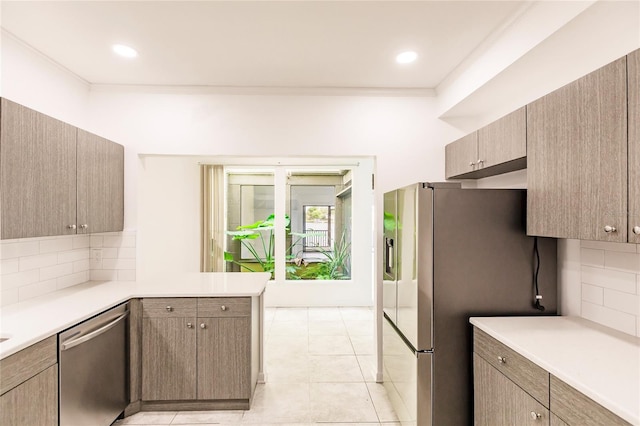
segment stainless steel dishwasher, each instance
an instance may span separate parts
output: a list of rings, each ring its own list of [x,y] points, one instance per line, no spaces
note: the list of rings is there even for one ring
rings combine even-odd
[[[128,397],[127,386],[127,318],[129,314],[129,305],[125,303],[103,313],[59,334],[59,358],[60,426],[110,426],[127,406]]]

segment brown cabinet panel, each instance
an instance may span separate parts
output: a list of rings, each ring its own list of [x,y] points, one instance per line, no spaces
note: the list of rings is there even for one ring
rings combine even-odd
[[[628,228],[628,242],[633,243],[640,244],[640,128],[640,50],[636,50],[627,56],[628,104],[628,201],[629,205]]]
[[[57,235],[75,234],[76,230],[68,226],[76,224],[76,128],[57,120],[2,98],[1,105],[0,144],[0,188],[2,212],[2,239]]]
[[[549,411],[541,404],[484,360],[484,359],[474,352],[474,425],[479,426],[511,426],[540,425],[549,424]]]
[[[192,318],[143,318],[142,353],[142,401],[177,400],[187,400],[196,399],[196,317]]]
[[[199,325],[198,332],[198,399],[249,399],[251,395],[250,375],[251,361],[251,323],[249,317],[238,317],[236,318],[198,318]]]
[[[148,318],[169,318],[192,317],[197,317],[197,298],[144,298],[142,302],[143,317]]]
[[[197,310],[199,317],[228,317],[251,316],[251,299],[248,297],[225,298],[199,298]]]
[[[445,146],[445,175],[447,179],[457,177],[461,177],[476,170],[478,157],[478,133],[474,132]]]
[[[122,231],[123,227],[124,207],[124,150],[123,146],[78,128],[77,147],[77,175],[78,233],[85,233],[89,232],[94,233],[116,231]]]
[[[614,426],[618,425],[623,426],[630,426],[630,424],[592,400],[586,396],[556,377],[551,374],[550,383],[550,398],[551,410],[569,425],[592,426],[601,425]]]
[[[57,362],[57,336],[53,336],[32,345],[12,355],[0,360],[0,395],[29,379]]]
[[[0,396],[0,423],[4,426],[22,426],[26,425],[53,426],[58,426],[58,373],[57,364],[55,364],[8,392]]]
[[[479,160],[481,161],[480,168],[485,168],[516,160],[525,158],[527,154],[526,149],[526,106],[515,111],[478,130],[478,146]]]
[[[527,106],[527,135],[528,197],[527,234],[534,235],[565,238],[626,242],[626,194],[627,188],[626,143],[626,59],[622,58],[584,77],[549,94]],[[607,225],[616,228],[617,232],[604,232]]]
[[[550,426],[570,426],[552,412],[551,415],[550,422]]]
[[[549,373],[529,360],[478,329],[474,327],[474,351],[491,365],[536,399],[546,407],[549,408]]]

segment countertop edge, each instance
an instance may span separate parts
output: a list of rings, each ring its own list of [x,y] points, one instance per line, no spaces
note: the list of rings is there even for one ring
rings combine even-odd
[[[640,418],[636,414],[629,412],[626,408],[619,405],[603,396],[593,389],[560,370],[552,364],[542,359],[534,353],[514,342],[507,337],[482,322],[483,317],[470,317],[469,322],[476,327],[531,361],[548,372],[574,388],[613,413],[635,426],[640,426]],[[567,317],[557,317],[560,318],[569,318]]]

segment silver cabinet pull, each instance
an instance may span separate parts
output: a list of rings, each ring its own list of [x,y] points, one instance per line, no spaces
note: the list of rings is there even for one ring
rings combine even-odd
[[[168,312],[172,312],[173,310],[172,306],[168,305],[170,306],[166,306],[167,313]]]
[[[505,364],[507,360],[506,361],[506,357],[498,356],[498,362],[502,364]]]
[[[188,322],[187,324],[187,328],[191,329],[193,326],[191,322]]]
[[[533,420],[537,420],[541,418],[542,417],[540,413],[537,413],[531,410],[530,415]]]
[[[74,224],[70,224],[72,225],[68,225],[68,229],[74,229],[74,230],[76,229],[76,225]]]
[[[469,165],[471,167],[475,166],[476,163],[474,162],[470,162]]]
[[[613,233],[617,232],[617,229],[615,227],[608,225],[607,224],[604,228],[604,231],[607,233]]]
[[[86,229],[88,228],[88,224],[83,224],[81,225],[80,226],[81,229]]]
[[[640,226],[634,226],[632,230],[634,234],[639,235],[640,235]]]
[[[206,324],[202,323],[201,322],[200,326],[202,329],[206,329]]]
[[[222,305],[221,308],[222,311],[226,311],[227,309],[228,308],[224,305]]]
[[[479,166],[483,165],[484,161],[485,160],[479,159],[478,159],[477,163]]]

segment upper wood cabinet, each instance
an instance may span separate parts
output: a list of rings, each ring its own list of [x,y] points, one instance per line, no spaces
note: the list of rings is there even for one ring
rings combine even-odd
[[[2,239],[57,235],[75,234],[76,212],[76,131],[74,127],[2,98],[0,114],[0,171],[1,217]]]
[[[628,220],[628,241],[631,243],[640,243],[640,50],[636,50],[627,56],[628,100],[628,202],[629,215]]]
[[[94,135],[3,98],[0,113],[0,149],[1,239],[24,238],[94,232],[121,231],[123,227],[124,171],[124,148],[120,145]]]
[[[124,147],[103,138],[80,129],[78,129],[77,138],[77,219],[79,232],[89,232],[94,233],[123,230],[124,205]]]
[[[531,235],[622,242],[627,242],[627,97],[626,56],[531,103],[527,108],[527,136],[528,188],[527,233]]]
[[[517,110],[474,132],[460,139],[449,144],[445,148],[445,172],[446,178],[481,178],[526,168],[526,106]]]

